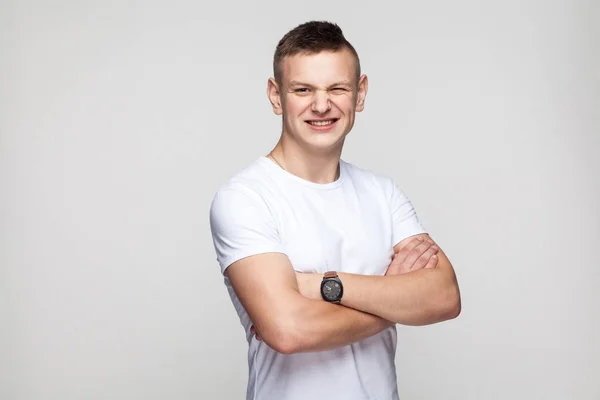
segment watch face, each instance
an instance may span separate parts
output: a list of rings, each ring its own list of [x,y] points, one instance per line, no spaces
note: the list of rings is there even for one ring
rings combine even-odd
[[[332,279],[324,282],[322,290],[323,296],[328,300],[332,301],[337,300],[341,297],[342,289],[341,285],[336,281]]]

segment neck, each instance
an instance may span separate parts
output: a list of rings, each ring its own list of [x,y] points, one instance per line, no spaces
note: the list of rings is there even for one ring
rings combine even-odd
[[[290,173],[308,181],[320,184],[324,184],[333,182],[339,178],[339,161],[341,154],[341,146],[337,149],[327,152],[314,153],[302,149],[294,143],[287,141],[282,137],[270,154],[280,166]]]

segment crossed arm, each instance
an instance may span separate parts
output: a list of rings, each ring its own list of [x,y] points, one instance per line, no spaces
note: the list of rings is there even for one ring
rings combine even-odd
[[[326,350],[350,344],[374,335],[395,324],[418,325],[432,324],[456,317],[460,312],[460,296],[453,268],[448,259],[428,235],[419,235],[406,239],[396,245],[394,258],[385,277],[338,273],[345,287],[341,305],[327,303],[321,299],[319,289],[322,276],[318,274],[296,274],[287,256],[280,253],[266,253],[245,258],[232,264],[226,271],[236,293],[254,324],[254,328],[263,340],[276,351],[286,354]]]

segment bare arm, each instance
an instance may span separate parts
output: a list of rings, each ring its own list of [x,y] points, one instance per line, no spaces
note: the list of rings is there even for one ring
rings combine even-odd
[[[453,267],[443,251],[440,248],[437,254],[439,264],[434,268],[424,268],[397,275],[375,276],[344,273],[337,273],[344,284],[344,293],[341,304],[354,309],[373,314],[394,322],[406,325],[423,325],[435,323],[454,318],[459,315],[461,306],[460,295]],[[308,297],[317,298],[316,289],[321,278],[318,274],[306,274],[306,277],[299,279],[301,289]],[[413,237],[404,240],[395,246],[395,250],[400,251]],[[418,235],[425,239],[423,246],[431,238],[427,235]],[[411,251],[419,252],[419,245]]]
[[[317,300],[311,300],[301,294],[296,277],[289,259],[282,252],[276,224],[264,203],[251,192],[234,189],[219,191],[211,206],[210,220],[217,256],[239,299],[254,325],[255,330],[269,346],[283,353],[289,353],[324,350],[342,346],[364,339],[380,332],[393,324],[383,318],[343,306],[326,303],[319,296]],[[232,254],[250,253],[225,266]],[[391,270],[401,269],[395,256]],[[256,249],[263,249],[259,254],[251,253]]]
[[[378,333],[395,324],[380,317],[346,307],[304,297],[299,291],[296,275],[287,256],[280,253],[266,253],[242,259],[229,266],[226,272],[238,297],[249,315],[261,337],[268,345],[277,351],[286,354],[311,351],[321,351],[343,346],[362,340]]]
[[[321,312],[312,311],[306,314],[295,313],[299,318],[302,329],[294,331],[300,335],[294,338],[294,346],[287,352],[316,351],[346,345],[373,335],[388,327],[396,324],[379,317],[343,306],[327,304],[322,301],[320,293],[312,300],[310,305],[305,303],[302,305],[315,306],[315,300],[320,307],[326,306]],[[438,250],[431,241],[430,244],[424,243],[424,238],[416,238],[406,243],[400,251],[396,252],[390,265],[387,270],[387,274],[401,274],[423,268],[435,268],[437,264],[437,255]],[[293,287],[295,298],[299,289],[298,284],[302,281],[301,277],[306,274],[296,273],[296,279],[300,278],[297,285]],[[250,329],[259,341],[263,339],[255,326]],[[308,338],[313,340],[308,342],[301,338]]]

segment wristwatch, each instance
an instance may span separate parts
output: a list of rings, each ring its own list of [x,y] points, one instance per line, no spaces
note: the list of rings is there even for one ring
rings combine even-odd
[[[340,303],[341,299],[343,295],[343,286],[341,281],[338,276],[336,271],[329,271],[324,274],[323,279],[321,283],[321,295],[324,300],[328,302],[335,303]]]

